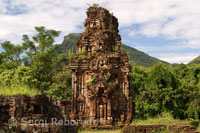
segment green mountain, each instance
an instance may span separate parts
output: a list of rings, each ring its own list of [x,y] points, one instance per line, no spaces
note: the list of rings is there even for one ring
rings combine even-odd
[[[190,65],[195,65],[200,64],[200,56],[197,57],[187,64]]]
[[[135,62],[137,65],[146,67],[150,67],[159,62],[161,62],[165,64],[170,64],[166,62],[158,59],[154,57],[152,57],[134,48],[130,47],[126,45],[122,45],[123,52],[124,51],[125,51],[129,54],[130,60],[131,61]],[[64,37],[64,41],[62,43],[59,47],[58,51],[61,52],[63,52],[70,49],[73,49],[75,53],[75,45],[77,41],[80,37],[81,34],[73,33],[71,33]]]
[[[170,64],[169,63],[158,59],[154,57],[150,56],[147,54],[143,52],[129,46],[125,45],[124,44],[122,49],[126,51],[127,51],[128,54],[130,58],[130,61],[132,61],[136,63],[136,64],[140,66],[149,67],[153,66],[153,65],[158,63],[159,62],[166,64]]]

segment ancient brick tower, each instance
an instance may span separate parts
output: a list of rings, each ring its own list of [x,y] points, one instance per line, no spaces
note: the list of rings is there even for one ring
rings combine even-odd
[[[117,18],[110,14],[108,10],[100,7],[90,7],[87,11],[87,18],[84,25],[85,26],[85,30],[76,45],[76,57],[72,59],[71,63],[72,77],[72,113],[74,114],[74,118],[77,118],[81,120],[98,120],[100,125],[113,125],[115,122],[120,121],[128,123],[132,120],[133,116],[133,104],[132,99],[130,95],[130,74],[131,66],[129,62],[126,54],[122,52],[120,47],[121,43],[121,39],[118,33],[118,22]]]

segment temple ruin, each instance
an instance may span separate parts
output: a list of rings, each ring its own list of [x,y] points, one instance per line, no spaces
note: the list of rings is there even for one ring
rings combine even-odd
[[[123,53],[120,47],[121,45],[121,38],[119,34],[118,25],[118,21],[116,17],[107,10],[103,8],[99,7],[90,7],[87,11],[87,17],[84,24],[85,30],[76,45],[76,56],[71,60],[72,80],[72,113],[71,115],[72,119],[78,118],[80,120],[98,120],[99,125],[104,125],[111,126],[117,122],[130,123],[133,118],[133,100],[130,94],[130,78],[131,66],[129,62],[127,54]]]
[[[77,132],[77,127],[79,128],[87,126],[98,128],[112,128],[120,123],[124,124],[128,124],[132,121],[134,108],[133,104],[133,100],[130,94],[130,76],[131,66],[128,60],[128,56],[120,50],[121,40],[118,29],[118,20],[106,9],[99,7],[90,7],[87,11],[87,18],[85,21],[85,30],[76,45],[76,53],[75,57],[71,59],[72,81],[72,98],[69,100],[56,100],[46,96],[27,96],[23,95],[9,96],[0,96],[0,131],[21,133],[22,132],[27,133],[35,131],[43,133],[72,132]],[[51,122],[53,117],[53,119],[61,120],[66,119],[71,121],[78,120],[78,123],[72,127],[72,125],[57,125]],[[28,121],[44,119],[45,123],[41,125],[41,123],[26,123],[22,122],[24,118]],[[88,125],[88,121],[92,122],[95,121],[98,123]],[[18,123],[8,123],[11,119],[16,121]],[[81,120],[85,123],[80,124]]]

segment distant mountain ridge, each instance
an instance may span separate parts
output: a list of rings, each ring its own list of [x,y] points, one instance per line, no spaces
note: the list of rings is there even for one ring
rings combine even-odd
[[[159,62],[161,62],[165,64],[169,64],[169,63],[158,59],[154,57],[152,57],[147,54],[136,49],[126,45],[122,45],[122,49],[128,53],[130,57],[130,61],[132,61],[136,63],[136,65],[147,67],[150,67]],[[75,33],[71,33],[66,36],[65,36],[63,41],[61,45],[59,46],[58,51],[62,51],[63,52],[68,50],[73,49],[75,53],[75,45],[78,39],[80,38],[81,34]]]
[[[190,65],[196,65],[200,64],[200,56],[197,57],[187,64]]]

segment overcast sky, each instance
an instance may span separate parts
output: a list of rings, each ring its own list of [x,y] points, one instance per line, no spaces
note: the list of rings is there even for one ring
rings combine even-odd
[[[23,34],[34,35],[34,26],[44,26],[49,29],[53,29],[62,31],[61,37],[57,38],[57,43],[62,43],[63,37],[69,33],[79,33],[83,31],[83,23],[86,16],[85,12],[88,7],[88,4],[97,3],[109,10],[118,18],[120,27],[120,33],[123,43],[142,51],[150,55],[169,62],[172,63],[187,63],[199,55],[200,55],[200,0],[0,0],[0,42],[8,40],[15,44],[21,44],[21,39]]]

